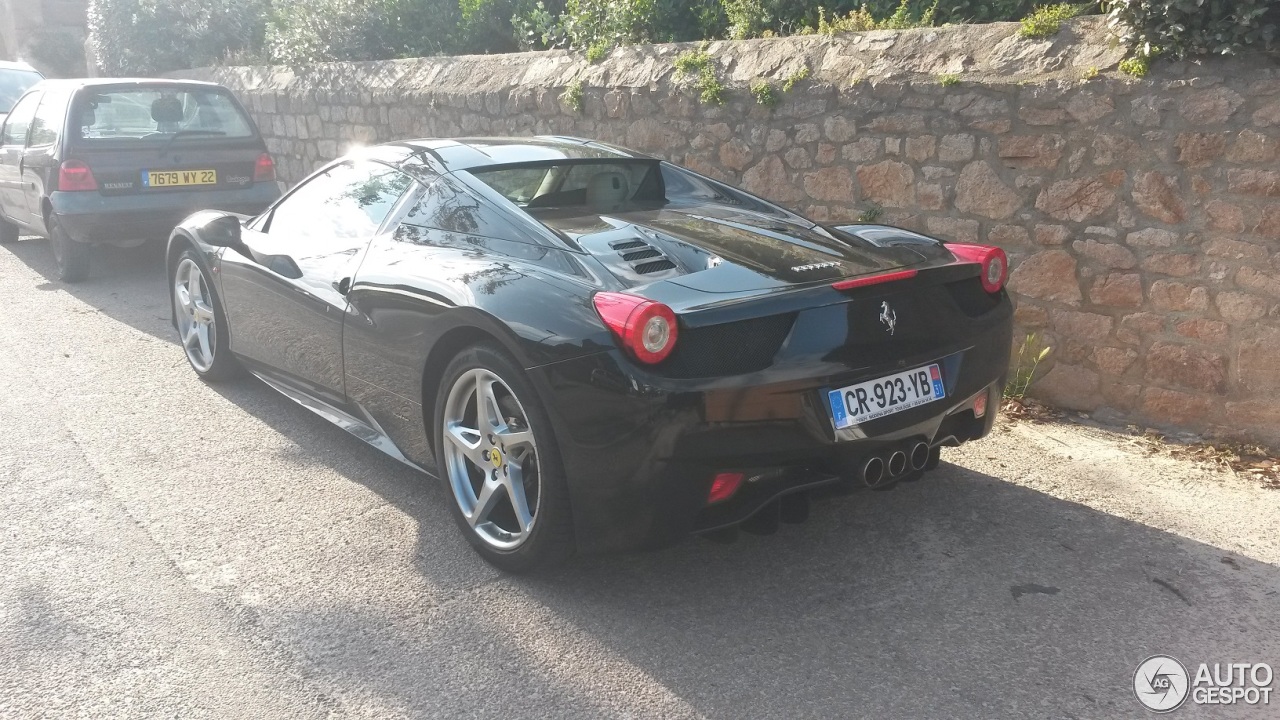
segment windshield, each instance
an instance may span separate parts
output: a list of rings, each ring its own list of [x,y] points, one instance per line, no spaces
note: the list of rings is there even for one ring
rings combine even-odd
[[[78,99],[72,125],[78,132],[77,137],[83,140],[164,143],[179,137],[196,139],[205,138],[249,138],[255,135],[251,122],[227,92],[217,88],[160,87],[156,88],[99,89]]]
[[[0,73],[0,113],[8,113],[20,97],[31,87],[43,78],[40,74],[33,71],[13,69],[2,69]]]

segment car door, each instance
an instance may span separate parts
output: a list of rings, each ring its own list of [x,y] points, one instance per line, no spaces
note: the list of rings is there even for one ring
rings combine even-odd
[[[327,402],[341,404],[345,399],[341,334],[347,307],[345,293],[364,252],[397,201],[412,184],[412,179],[388,165],[366,161],[347,161],[332,166],[306,180],[265,215],[244,229],[242,240],[258,259],[254,260],[232,249],[223,252],[220,269],[223,300],[229,320],[232,350],[259,370]]]
[[[66,110],[73,93],[68,89],[51,89],[44,92],[29,130],[27,147],[23,153],[20,172],[20,180],[25,203],[26,219],[22,222],[47,234],[42,209],[42,202],[55,180],[59,165],[58,153],[66,123]]]
[[[6,119],[0,135],[0,212],[8,218],[21,224],[27,224],[29,216],[22,180],[22,163],[28,140],[29,132],[43,92],[35,91],[24,96],[14,107]]]

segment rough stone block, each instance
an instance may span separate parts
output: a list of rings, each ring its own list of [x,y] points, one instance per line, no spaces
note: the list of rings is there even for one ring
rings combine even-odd
[[[1012,272],[1009,282],[1009,287],[1013,292],[1038,299],[1059,302],[1070,305],[1080,305],[1082,298],[1080,287],[1076,275],[1076,260],[1067,252],[1060,250],[1047,250],[1031,256],[1018,265]]]
[[[1157,342],[1152,345],[1145,358],[1146,379],[1151,382],[1164,383],[1204,392],[1222,394],[1226,392],[1227,362],[1225,357],[1208,349],[1165,342]]]

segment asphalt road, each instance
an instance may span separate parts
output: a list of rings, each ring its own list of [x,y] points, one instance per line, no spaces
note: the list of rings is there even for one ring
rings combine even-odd
[[[1135,666],[1148,655],[1168,652],[1187,663],[1266,661],[1280,668],[1280,494],[1126,446],[1123,438],[1085,427],[1004,425],[988,441],[944,454],[944,465],[924,481],[815,506],[810,522],[725,546],[694,539],[662,552],[579,561],[552,578],[502,577],[470,552],[446,512],[442,489],[251,380],[215,387],[197,381],[172,337],[158,249],[101,252],[90,281],[74,287],[55,282],[46,242],[31,240],[0,249],[0,709],[2,717],[670,717],[1083,718],[1144,716],[1130,689]],[[1278,698],[1269,709],[1183,707],[1176,715],[1191,717],[1276,717]]]

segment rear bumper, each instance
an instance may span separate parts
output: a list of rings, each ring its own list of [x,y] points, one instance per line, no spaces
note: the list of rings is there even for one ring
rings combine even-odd
[[[90,192],[53,192],[50,197],[50,203],[62,226],[74,240],[81,242],[111,243],[142,239],[167,237],[174,227],[190,214],[199,210],[213,209],[255,216],[281,196],[278,183],[255,183],[245,189],[178,192],[114,196],[105,196]]]
[[[568,479],[579,547],[585,552],[623,550],[661,545],[683,536],[739,523],[778,497],[820,486],[850,483],[867,458],[924,443],[932,447],[955,445],[985,436],[992,428],[1007,368],[1011,338],[1011,309],[1006,301],[963,345],[941,348],[929,357],[905,358],[907,368],[937,361],[943,365],[948,397],[838,432],[834,428],[824,391],[903,370],[896,361],[882,366],[809,373],[781,367],[749,375],[700,381],[674,380],[646,374],[614,350],[530,370],[551,414]],[[705,501],[716,472],[742,472],[749,480],[731,499],[708,507]],[[974,417],[973,399],[985,393],[989,404],[984,418]]]

